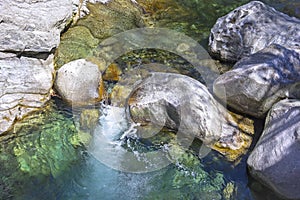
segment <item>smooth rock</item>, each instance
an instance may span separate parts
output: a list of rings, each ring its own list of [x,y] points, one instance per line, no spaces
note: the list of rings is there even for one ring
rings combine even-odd
[[[6,54],[0,53],[0,135],[8,130],[16,120],[21,119],[30,112],[42,107],[50,97],[50,91],[52,87],[54,69],[52,59],[53,61],[53,56],[51,55],[45,60],[33,58],[23,57],[18,58],[15,54]]]
[[[154,72],[147,78],[142,81],[132,92],[128,100],[128,106],[131,119],[135,122],[144,126],[148,124],[155,124],[158,129],[165,127],[169,128],[173,130],[177,130],[177,137],[186,145],[190,145],[194,138],[202,140],[206,145],[211,146],[217,142],[221,146],[236,150],[243,147],[245,140],[241,136],[244,132],[233,119],[233,118],[222,105],[217,102],[209,92],[205,86],[196,80],[184,75],[168,73],[164,73]]]
[[[261,137],[249,157],[247,163],[249,167],[251,175],[266,185],[285,198],[290,199],[300,199],[300,128],[300,100],[290,100],[283,100],[273,106],[268,115],[263,133]]]
[[[72,17],[72,0],[41,0],[37,1],[23,0],[24,1],[16,0],[2,0],[0,3],[0,8],[1,12],[0,17],[0,51],[13,52],[18,52],[36,54],[42,52],[50,52],[59,45],[60,38],[60,32],[64,29],[66,24]]]
[[[218,19],[211,31],[209,42],[209,50],[211,54],[217,58],[222,60],[235,62],[244,57],[257,52],[274,43],[279,44],[288,48],[298,50],[300,53],[300,20],[294,17],[291,17],[278,11],[273,8],[268,6],[261,2],[257,1],[252,1],[252,2],[237,8],[225,16]]]
[[[214,83],[214,93],[229,105],[239,111],[259,118],[264,117],[273,104],[284,98],[291,96],[297,96],[297,92],[295,92],[295,84],[300,81],[300,56],[296,52],[279,45],[274,44],[248,57],[242,59],[234,65],[233,69],[218,77]]]
[[[104,94],[104,89],[103,85],[101,72],[96,64],[89,62],[84,59],[80,59],[68,63],[64,65],[57,71],[57,75],[55,83],[55,88],[61,96],[65,101],[74,105],[84,105],[97,102],[101,100]]]

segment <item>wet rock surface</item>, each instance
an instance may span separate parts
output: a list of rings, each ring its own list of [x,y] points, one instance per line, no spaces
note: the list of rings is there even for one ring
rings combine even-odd
[[[292,199],[300,199],[300,186],[299,182],[300,176],[300,145],[299,141],[300,111],[300,100],[283,100],[273,106],[268,115],[266,122],[264,131],[256,146],[250,155],[247,162],[252,176],[259,180],[266,185],[285,198]]]
[[[264,117],[273,104],[284,98],[297,95],[293,90],[295,84],[300,81],[300,63],[299,54],[280,45],[274,44],[256,53],[244,58],[237,62],[231,70],[221,75],[214,83],[214,92],[219,98],[224,100],[229,105],[239,111],[260,118]]]
[[[235,62],[244,57],[257,52],[274,43],[279,44],[287,48],[299,50],[300,48],[300,20],[294,17],[290,17],[283,13],[277,11],[273,8],[264,4],[264,3],[257,1],[253,1],[236,9],[225,16],[218,19],[211,31],[209,42],[209,49],[212,55],[221,60]]]
[[[95,104],[96,102],[101,100],[104,94],[104,90],[103,85],[101,72],[96,64],[89,62],[84,59],[79,59],[66,64],[61,67],[57,72],[57,76],[55,82],[55,88],[61,96],[65,101],[70,103],[75,106],[76,104],[80,105],[91,104],[89,103]]]
[[[214,99],[205,86],[196,80],[183,75],[167,73],[152,73],[149,77],[145,79],[134,89],[129,98],[128,103],[130,116],[133,121],[142,125],[146,125],[150,123],[154,124],[159,128],[166,127],[177,131],[177,135],[185,142],[189,139],[191,143],[194,138],[198,138],[211,147],[216,141],[221,146],[236,150],[242,148],[244,142],[246,141],[251,143],[251,139],[246,137],[242,138],[243,131],[233,119],[233,117]]]

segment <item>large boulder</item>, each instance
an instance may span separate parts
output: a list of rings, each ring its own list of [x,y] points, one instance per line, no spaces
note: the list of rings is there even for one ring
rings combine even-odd
[[[64,100],[74,105],[83,105],[93,103],[97,101],[101,100],[104,94],[104,88],[102,80],[102,75],[100,70],[96,64],[89,62],[84,59],[79,59],[66,64],[61,67],[57,72],[57,76],[55,82],[55,87],[58,92]]]
[[[222,60],[235,62],[244,57],[257,52],[274,43],[276,43],[292,49],[300,49],[300,20],[277,11],[273,8],[268,6],[261,2],[257,1],[253,1],[234,10],[225,16],[218,19],[211,31],[209,42],[209,51],[217,58]]]
[[[239,111],[259,118],[264,117],[273,104],[286,97],[298,95],[294,88],[295,84],[300,81],[300,58],[299,54],[282,46],[274,44],[248,57],[243,58],[234,65],[233,69],[223,74],[214,81],[214,92],[219,98],[228,103],[232,107]]]
[[[27,0],[23,1],[15,0],[1,0],[0,7],[1,12],[0,17],[0,51],[17,52],[36,54],[42,52],[50,52],[59,45],[60,38],[60,32],[64,29],[67,22],[72,16],[72,0],[51,0],[33,1]]]
[[[38,108],[43,106],[50,97],[50,91],[52,87],[54,69],[52,60],[54,56],[50,55],[46,60],[24,57],[19,58],[14,54],[7,54],[0,53],[0,135],[9,129],[16,120],[21,119],[30,112],[35,110]]]
[[[140,84],[135,87],[128,100],[128,107],[131,119],[135,122],[145,126],[150,123],[155,125],[155,127],[160,129],[166,127],[170,129],[177,130],[177,135],[181,142],[186,145],[190,145],[194,138],[200,139],[207,145],[212,147],[217,141],[219,145],[231,149],[240,149],[244,144],[246,137],[242,136],[245,130],[239,125],[222,105],[217,102],[209,92],[206,86],[194,79],[184,75],[169,73],[153,72],[149,77],[144,79]]]
[[[31,112],[43,106],[50,97],[50,91],[52,87],[54,70],[53,63],[53,50],[58,46],[60,39],[60,34],[72,16],[72,0],[41,0],[37,1],[29,0],[22,1],[16,0],[2,0],[0,3],[0,89],[0,136],[12,126],[15,121],[22,118]]]
[[[300,141],[300,100],[283,100],[273,106],[268,115],[263,133],[261,137],[249,157],[247,162],[252,176],[271,188],[277,193],[286,198],[291,199],[300,199]]]

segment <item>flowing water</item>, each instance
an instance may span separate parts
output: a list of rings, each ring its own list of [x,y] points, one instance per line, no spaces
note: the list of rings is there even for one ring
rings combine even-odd
[[[198,152],[201,141],[195,141],[189,150],[173,143],[175,135],[168,130],[163,130],[154,136],[141,140],[136,135],[139,124],[133,124],[126,118],[126,110],[121,107],[117,107],[101,104],[89,109],[94,114],[87,123],[93,123],[81,131],[78,125],[84,123],[80,121],[80,111],[74,110],[57,98],[53,98],[44,109],[17,123],[15,127],[2,140],[0,148],[0,199],[133,199],[202,199],[206,200],[215,199],[280,199],[266,188],[248,176],[246,164],[247,155],[243,156],[239,162],[234,163],[227,161],[221,154],[211,150],[206,157],[198,158]],[[171,23],[168,17],[160,21],[160,26],[170,27],[183,32],[192,37],[199,34],[197,40],[205,46],[209,30],[217,18],[236,7],[248,1],[217,0],[213,1],[181,1],[176,1],[191,10],[190,15],[182,15]],[[300,17],[298,0],[289,1],[281,0],[266,0],[266,2],[285,12]],[[256,132],[258,135],[261,131],[262,122],[257,122]],[[153,152],[160,152],[159,156],[153,156]],[[205,30],[197,33],[196,28]],[[200,14],[195,16],[194,12]]]

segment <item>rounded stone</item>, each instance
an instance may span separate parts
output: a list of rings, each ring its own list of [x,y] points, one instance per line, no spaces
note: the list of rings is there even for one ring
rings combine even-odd
[[[104,94],[104,90],[101,72],[96,64],[89,62],[84,59],[80,59],[68,63],[64,65],[57,71],[57,75],[55,83],[55,87],[57,91],[60,95],[65,101],[74,105],[85,105],[94,103],[101,100]]]

